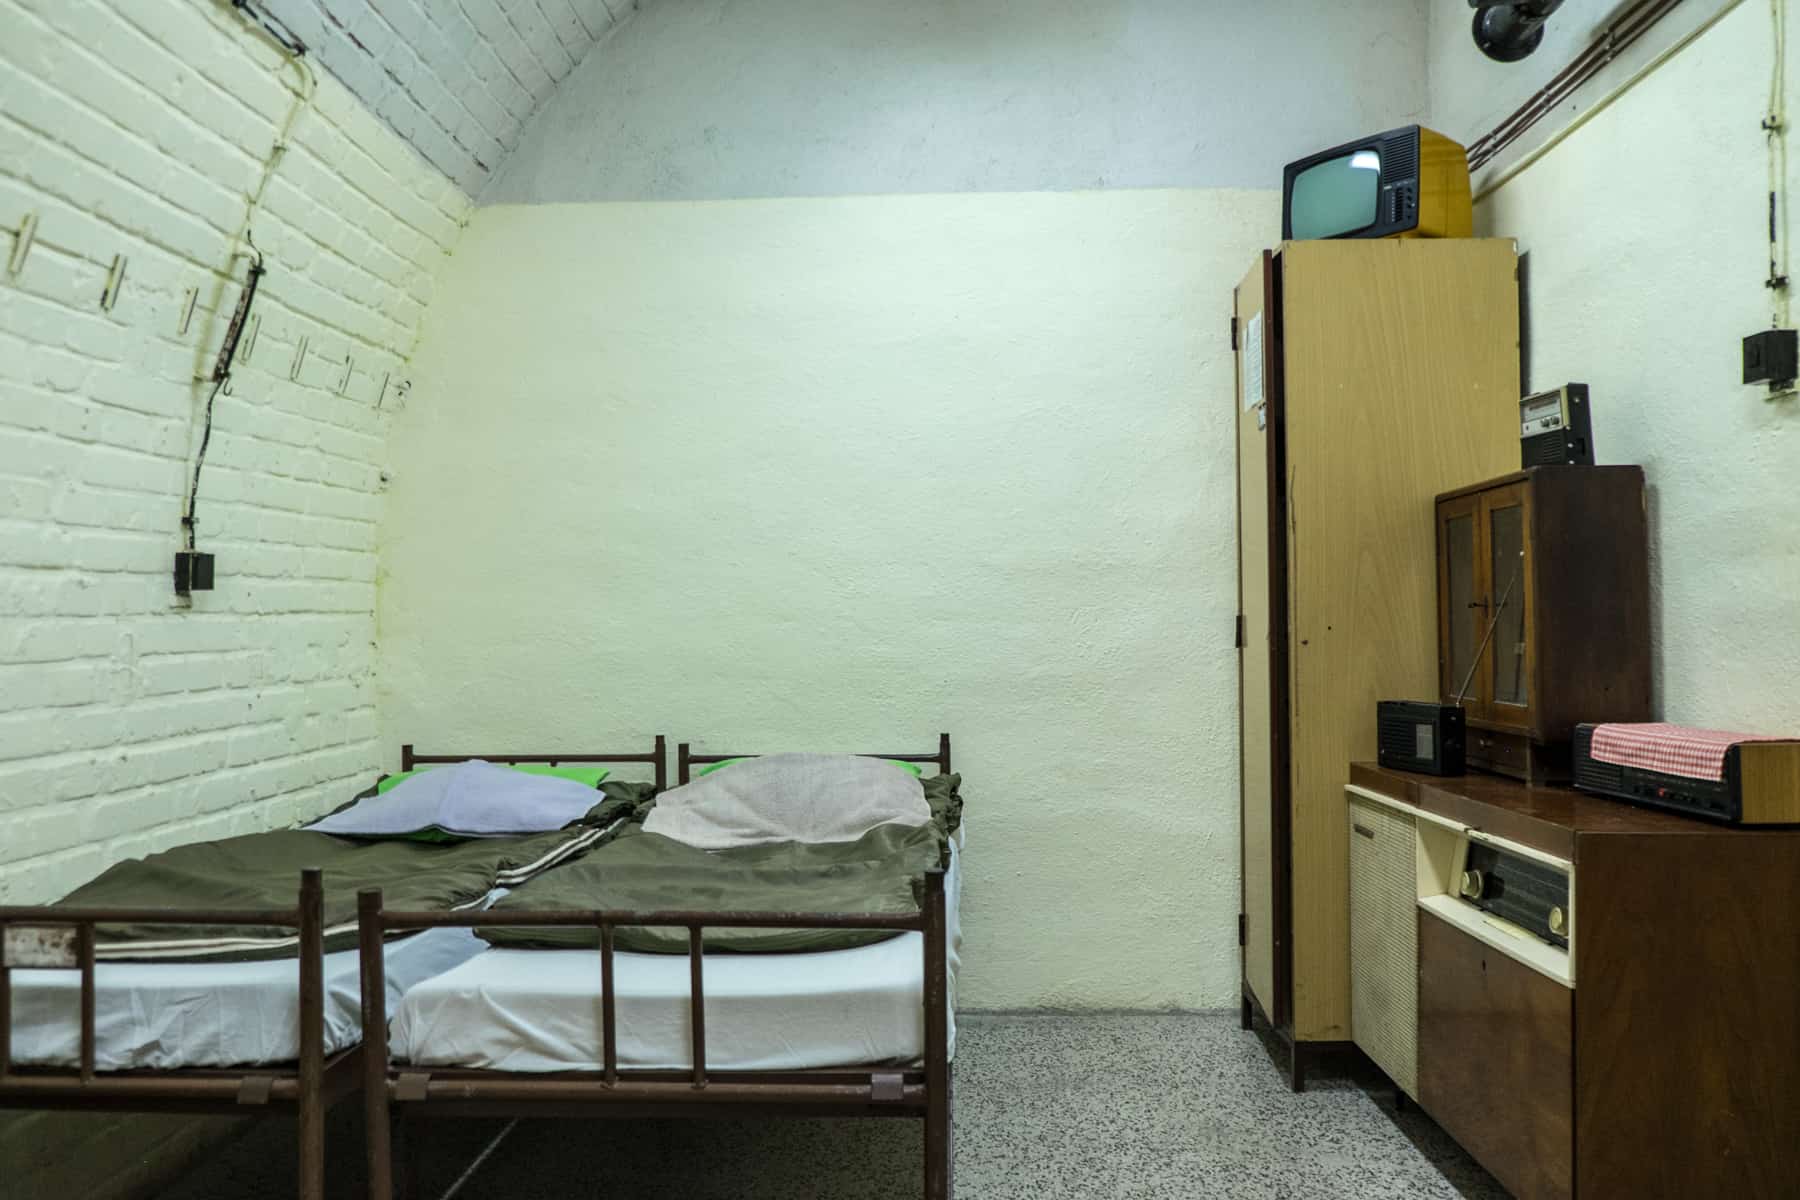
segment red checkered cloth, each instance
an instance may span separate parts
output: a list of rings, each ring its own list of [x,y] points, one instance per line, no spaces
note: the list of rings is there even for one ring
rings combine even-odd
[[[1746,742],[1794,740],[1789,738],[1697,729],[1664,723],[1602,724],[1594,728],[1590,750],[1592,756],[1602,762],[1690,778],[1722,780],[1724,759],[1730,746]]]

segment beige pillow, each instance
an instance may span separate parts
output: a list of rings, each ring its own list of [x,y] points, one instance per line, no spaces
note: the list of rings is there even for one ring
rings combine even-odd
[[[876,826],[893,823],[917,827],[930,822],[931,814],[919,778],[882,760],[850,755],[784,753],[745,760],[663,794],[645,821],[644,829],[705,850],[791,841],[822,843],[854,841]]]

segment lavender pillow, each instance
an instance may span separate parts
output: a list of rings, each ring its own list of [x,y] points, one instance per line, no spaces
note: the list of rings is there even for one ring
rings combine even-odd
[[[312,831],[347,837],[506,837],[557,830],[579,819],[605,798],[592,786],[559,777],[523,773],[476,759],[419,773],[384,792],[366,798],[305,827]]]

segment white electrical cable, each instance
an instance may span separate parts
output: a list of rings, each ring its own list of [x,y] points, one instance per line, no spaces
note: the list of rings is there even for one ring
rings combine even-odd
[[[1765,285],[1772,294],[1771,329],[1791,328],[1791,279],[1789,273],[1789,211],[1786,181],[1787,170],[1785,53],[1786,47],[1786,0],[1771,0],[1772,71],[1768,111],[1763,123],[1768,148],[1770,273]],[[1799,393],[1791,386],[1783,390],[1771,390],[1766,399],[1773,401],[1793,400]]]
[[[244,247],[248,244],[252,223],[261,206],[268,184],[273,177],[289,144],[294,127],[302,113],[310,107],[316,94],[318,83],[316,74],[301,56],[286,51],[284,46],[285,64],[294,68],[300,77],[301,84],[276,135],[255,187],[247,196],[244,216],[233,242],[233,261],[245,255]]]
[[[1770,214],[1770,274],[1768,286],[1773,295],[1771,328],[1788,328],[1790,310],[1788,212],[1786,181],[1785,24],[1786,0],[1771,0],[1772,38],[1772,70],[1769,106],[1764,122],[1768,151]]]

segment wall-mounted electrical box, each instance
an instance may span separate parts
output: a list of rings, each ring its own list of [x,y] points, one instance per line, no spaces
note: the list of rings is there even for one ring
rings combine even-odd
[[[188,596],[194,591],[209,591],[214,589],[214,555],[195,551],[179,551],[175,557],[174,572],[174,585],[177,596]]]
[[[1797,360],[1800,356],[1800,333],[1793,329],[1767,329],[1743,338],[1743,382],[1747,384],[1766,383],[1773,389],[1782,389],[1793,383],[1797,376]]]

